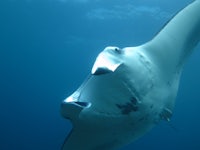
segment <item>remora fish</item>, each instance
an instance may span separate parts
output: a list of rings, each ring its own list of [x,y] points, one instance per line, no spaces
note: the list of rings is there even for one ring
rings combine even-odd
[[[126,47],[122,49],[115,47],[107,47],[99,54],[93,67],[89,78],[70,96],[63,101],[61,107],[61,114],[66,118],[71,120],[73,124],[73,128],[63,145],[62,150],[111,150],[119,148],[126,144],[131,142],[143,135],[161,120],[169,121],[172,113],[178,89],[179,81],[184,63],[200,40],[200,0],[195,0],[173,17],[161,31],[150,41],[140,46],[134,47]]]

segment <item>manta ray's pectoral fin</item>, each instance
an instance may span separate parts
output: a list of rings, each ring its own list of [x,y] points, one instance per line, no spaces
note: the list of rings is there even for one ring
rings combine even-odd
[[[99,130],[93,126],[88,126],[88,127],[81,124],[80,124],[73,127],[70,133],[65,140],[64,144],[62,146],[61,150],[113,150],[115,146],[120,142],[112,136],[107,135],[104,130]]]
[[[170,109],[166,108],[164,108],[162,112],[160,114],[160,119],[165,120],[169,122],[171,117],[172,117],[172,111]]]
[[[82,125],[74,127],[73,127],[71,131],[70,132],[70,133],[65,140],[65,141],[62,146],[61,150],[86,150],[85,148],[89,147],[91,138],[90,140],[88,137],[94,137],[92,136],[93,132],[85,130],[85,129],[80,126]],[[92,145],[92,140],[91,143]]]
[[[152,40],[145,44],[143,48],[145,52],[148,56],[152,58],[152,60],[158,64],[160,68],[164,68],[164,75],[169,78],[172,76],[169,76],[178,70],[176,69],[181,69],[185,63],[185,61],[190,55],[196,46],[199,42],[200,38],[200,0],[194,0],[194,2],[190,4],[173,17]]]

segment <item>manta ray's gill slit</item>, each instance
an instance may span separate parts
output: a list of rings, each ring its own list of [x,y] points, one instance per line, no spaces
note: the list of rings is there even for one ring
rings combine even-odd
[[[171,117],[172,117],[172,111],[169,109],[168,108],[164,108],[162,112],[159,114],[161,115],[159,115],[161,120],[165,120],[169,122]]]

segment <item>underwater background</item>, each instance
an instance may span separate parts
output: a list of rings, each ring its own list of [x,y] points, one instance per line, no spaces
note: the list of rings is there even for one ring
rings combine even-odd
[[[136,46],[144,43],[151,39],[174,14],[193,0],[169,0],[165,1],[157,0],[0,0],[0,150],[59,150],[67,135],[70,131],[72,126],[69,121],[61,117],[60,112],[60,103],[78,87],[89,73],[97,55],[101,51],[107,46],[116,46],[121,47],[132,46]],[[174,112],[172,119],[170,123],[162,122],[140,139],[121,149],[122,150],[144,150],[148,149],[157,150],[200,150],[200,94],[200,46],[198,46],[188,61],[183,72]]]

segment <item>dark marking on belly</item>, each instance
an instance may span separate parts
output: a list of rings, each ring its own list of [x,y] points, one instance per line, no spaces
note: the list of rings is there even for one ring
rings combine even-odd
[[[138,111],[138,101],[135,97],[131,97],[130,102],[128,102],[124,104],[116,104],[117,108],[119,108],[120,109],[122,114],[125,115],[127,115],[131,113],[131,112],[135,112]]]

